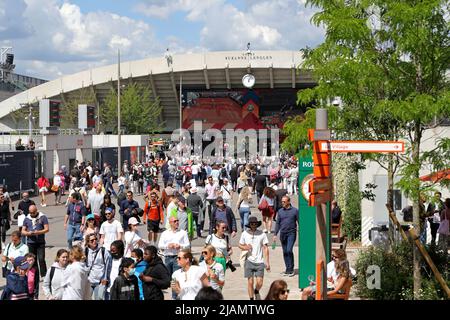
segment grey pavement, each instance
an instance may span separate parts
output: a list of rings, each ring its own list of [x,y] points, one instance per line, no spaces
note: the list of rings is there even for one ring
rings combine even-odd
[[[67,248],[66,235],[63,227],[64,217],[66,213],[66,207],[63,205],[54,206],[54,196],[49,194],[46,207],[39,206],[40,200],[38,197],[31,198],[38,204],[38,209],[48,216],[49,222],[50,232],[46,234],[46,260],[48,269],[53,262],[56,256],[56,252],[61,248]],[[238,234],[230,240],[233,248],[232,260],[237,269],[234,273],[227,269],[226,272],[225,285],[223,290],[224,300],[248,300],[247,287],[247,281],[243,275],[243,270],[239,265],[239,258],[240,250],[238,247],[238,243],[241,233],[239,213],[235,212],[238,228]],[[270,255],[271,272],[265,271],[264,284],[260,294],[263,299],[267,293],[272,281],[279,279],[285,280],[288,284],[290,291],[289,300],[299,300],[301,291],[298,286],[298,282],[297,269],[295,269],[296,275],[293,277],[282,276],[279,274],[285,270],[282,251],[279,240],[275,249],[270,248]],[[202,248],[204,244],[205,239],[199,238],[192,241],[192,249],[194,256],[198,259]],[[251,209],[251,214],[261,219],[261,214],[257,208],[255,195],[254,203]],[[355,249],[347,248],[349,259],[352,265],[356,250]],[[7,234],[7,244],[10,240],[9,236],[12,231],[17,229],[17,224],[15,221]],[[295,266],[297,267],[298,248],[296,243],[294,249],[294,256]],[[142,208],[144,204],[143,196],[134,196]],[[298,200],[295,194],[291,199],[292,204],[297,208]],[[143,235],[147,234],[146,226],[140,225],[139,229]],[[6,283],[5,279],[0,277],[0,292]],[[233,211],[236,205],[237,197],[233,197]],[[170,293],[168,290],[164,297],[170,300]],[[41,287],[40,294],[40,299],[45,299]],[[62,199],[64,204],[67,197],[67,190]],[[272,243],[272,235],[268,234],[269,243]],[[17,208],[18,201],[14,201],[14,206]],[[116,199],[113,197],[113,203],[116,204]],[[208,225],[208,218],[204,226]],[[208,234],[204,230],[203,235]],[[355,296],[351,293],[351,298]],[[116,216],[116,219],[121,219]]]

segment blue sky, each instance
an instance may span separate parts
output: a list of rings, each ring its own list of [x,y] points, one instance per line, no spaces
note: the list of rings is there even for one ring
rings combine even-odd
[[[0,0],[0,46],[12,46],[16,59],[16,72],[47,79],[54,79],[63,75],[113,63],[118,47],[123,51],[123,56],[130,60],[162,55],[167,47],[175,54],[195,52],[229,50],[242,50],[250,41],[254,50],[298,50],[307,45],[313,47],[323,40],[323,30],[309,23],[314,10],[304,6],[304,0],[170,0]]]

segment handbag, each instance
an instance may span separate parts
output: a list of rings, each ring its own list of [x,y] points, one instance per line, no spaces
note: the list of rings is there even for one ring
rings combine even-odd
[[[55,185],[52,185],[51,190],[53,192],[57,192],[59,190],[59,186]]]
[[[262,211],[268,210],[269,206],[267,200],[265,199],[264,198],[258,206],[258,208],[261,212]]]
[[[446,219],[446,213],[444,213],[444,220],[441,221],[439,227],[437,231],[439,234],[446,235],[448,236],[449,234],[449,221],[450,220]]]

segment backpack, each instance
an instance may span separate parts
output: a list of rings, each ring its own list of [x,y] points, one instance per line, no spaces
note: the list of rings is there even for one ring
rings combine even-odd
[[[175,179],[178,180],[183,180],[183,175],[181,171],[177,171],[175,175]]]
[[[412,222],[413,220],[413,207],[411,206],[407,206],[402,210],[403,216],[403,220],[406,222]]]
[[[227,176],[227,172],[225,168],[222,168],[221,171],[221,176],[222,178],[226,178]]]
[[[52,266],[50,270],[50,284],[49,282],[50,293],[52,293],[52,279],[53,279],[56,267]]]

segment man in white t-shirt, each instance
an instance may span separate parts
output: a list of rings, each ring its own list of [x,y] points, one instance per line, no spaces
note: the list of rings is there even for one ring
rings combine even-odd
[[[88,196],[87,206],[86,206],[88,210],[90,210],[92,214],[94,214],[96,222],[96,225],[100,224],[101,218],[100,208],[103,203],[104,199],[104,195],[102,186],[100,183],[96,188],[95,193],[90,192]]]
[[[199,172],[200,168],[198,164],[196,163],[195,163],[191,166],[192,174],[193,178],[194,178],[196,183],[198,182]]]
[[[256,217],[250,216],[248,225],[245,227],[249,228],[242,233],[239,243],[239,249],[248,251],[247,257],[244,268],[244,277],[248,279],[248,292],[250,300],[261,300],[259,292],[263,285],[264,269],[268,271],[270,270],[268,242],[267,235],[261,231],[256,229],[261,225],[262,221],[258,221]],[[256,277],[256,285],[254,288],[254,277]]]
[[[185,230],[179,230],[179,220],[173,216],[169,218],[170,228],[166,230],[162,233],[158,244],[158,248],[163,251],[164,259],[164,263],[168,270],[170,274],[172,274],[181,267],[177,264],[177,256],[180,250],[190,248],[190,243],[188,235]],[[172,298],[175,300],[176,296],[175,292],[172,292]]]
[[[107,250],[110,250],[111,243],[117,240],[122,240],[123,238],[124,231],[121,223],[114,219],[114,214],[110,208],[105,208],[105,215],[107,220],[101,225],[99,233],[101,235],[100,242]]]

